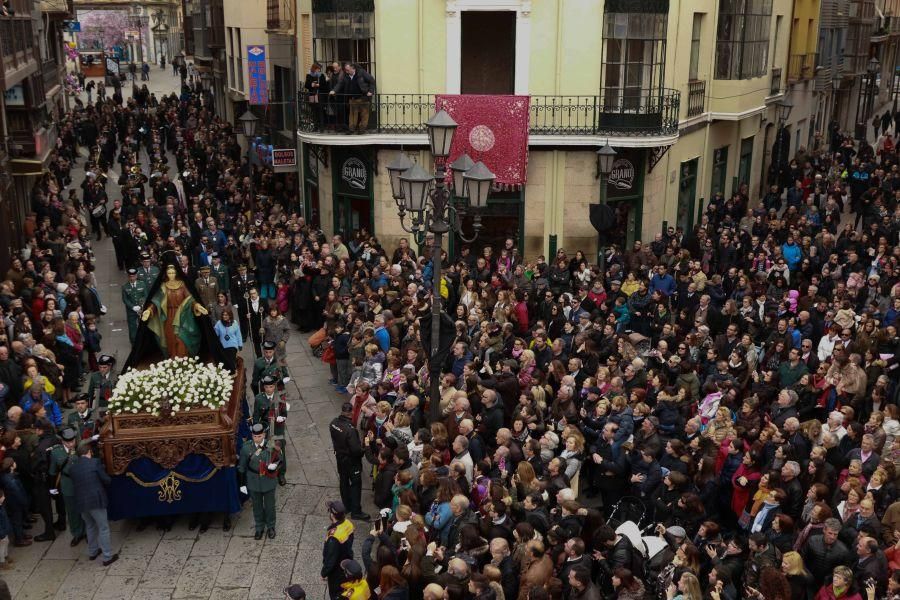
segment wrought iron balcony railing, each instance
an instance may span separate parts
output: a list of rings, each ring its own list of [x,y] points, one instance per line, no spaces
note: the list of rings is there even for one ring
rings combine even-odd
[[[794,54],[789,56],[788,67],[788,80],[793,82],[811,79],[814,69],[814,54]]]
[[[706,80],[695,80],[688,83],[688,99],[687,116],[690,117],[702,114],[705,108]]]
[[[781,93],[782,87],[782,75],[783,71],[781,67],[772,67],[771,72],[770,95],[774,96]]]
[[[43,84],[45,92],[49,92],[56,86],[62,83],[60,75],[58,63],[53,58],[42,62],[42,70]]]
[[[817,53],[807,53],[804,58],[803,66],[803,70],[806,79],[810,79],[814,76],[816,67],[817,59]]]
[[[529,131],[533,135],[560,135],[656,136],[676,134],[678,130],[680,102],[680,92],[672,89],[662,89],[652,93],[644,91],[635,93],[605,90],[603,94],[595,96],[556,96],[534,95],[530,97]],[[435,96],[430,94],[376,94],[370,98],[368,131],[372,133],[417,134],[426,132],[424,123],[433,115],[436,105]],[[347,98],[323,95],[313,98],[301,91],[298,103],[298,129],[307,132],[338,133],[345,128],[349,110]]]
[[[286,0],[267,0],[267,30],[274,31],[291,31],[293,28],[293,7],[291,3]]]

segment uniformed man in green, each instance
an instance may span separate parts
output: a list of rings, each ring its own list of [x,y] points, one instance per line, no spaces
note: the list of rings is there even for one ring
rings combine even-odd
[[[121,293],[126,312],[129,336],[129,340],[133,344],[135,340],[139,322],[140,315],[147,297],[148,286],[138,278],[138,270],[131,267],[128,271],[128,281],[122,288]]]
[[[79,459],[76,452],[78,433],[73,428],[65,428],[60,435],[62,442],[50,448],[50,462],[48,471],[52,488],[49,493],[53,496],[62,495],[65,507],[66,519],[60,514],[59,521],[67,522],[72,538],[69,546],[75,547],[86,537],[84,524],[76,505],[74,488],[73,483],[68,474],[71,468]]]
[[[285,444],[285,431],[288,408],[283,392],[276,391],[277,381],[271,375],[267,375],[261,379],[262,392],[255,397],[253,419],[254,423],[263,424],[270,433],[270,439],[280,450],[282,455],[281,466],[278,472],[278,484],[284,486],[286,482],[285,477],[286,467]]]
[[[290,381],[287,368],[279,365],[275,357],[275,348],[276,346],[274,342],[263,342],[262,349],[263,356],[256,359],[253,370],[251,385],[254,395],[260,394],[260,382],[262,378],[268,375],[274,378],[279,389],[283,389],[284,384]]]
[[[140,267],[137,269],[138,273],[138,279],[144,283],[148,290],[156,280],[160,272],[160,268],[152,264],[150,253],[145,252],[140,255]]]
[[[115,361],[111,356],[103,354],[97,359],[98,371],[91,373],[87,394],[90,400],[91,409],[105,409],[116,385],[116,377],[113,371],[113,365]]]
[[[269,539],[275,538],[276,508],[276,481],[278,472],[281,467],[282,458],[280,450],[271,440],[267,441],[265,426],[258,422],[251,427],[252,440],[245,441],[241,449],[237,467],[241,492],[250,496],[255,524],[255,540],[261,540],[264,530]]]
[[[211,311],[213,307],[217,302],[217,298],[219,290],[217,279],[211,276],[211,270],[209,265],[201,265],[198,270],[199,276],[195,283],[195,287],[206,309]]]
[[[219,292],[223,292],[230,297],[229,293],[231,281],[229,269],[226,265],[222,263],[221,257],[218,252],[213,252],[211,256],[210,274],[216,279]]]
[[[66,419],[66,425],[75,431],[79,440],[85,440],[93,438],[98,429],[98,425],[93,415],[93,412],[90,407],[90,396],[86,393],[77,395],[74,401],[74,411],[69,414]]]

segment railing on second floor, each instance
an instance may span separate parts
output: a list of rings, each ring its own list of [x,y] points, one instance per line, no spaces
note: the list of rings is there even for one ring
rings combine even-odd
[[[690,117],[702,114],[704,112],[705,106],[706,80],[694,80],[688,82],[688,99],[687,116]]]
[[[42,72],[43,84],[45,92],[49,92],[55,87],[62,83],[59,71],[59,66],[55,59],[50,59],[42,62]]]
[[[817,53],[813,52],[805,54],[803,65],[803,71],[805,79],[811,79],[815,74],[817,59]]]
[[[0,18],[0,53],[4,66],[7,71],[16,69],[35,58],[34,38],[31,17],[23,18]]]
[[[781,93],[782,87],[782,75],[783,71],[781,67],[773,67],[771,70],[770,95],[774,96]]]
[[[267,30],[274,31],[293,31],[293,26],[292,16],[294,5],[287,0],[267,0]]]
[[[223,0],[210,0],[210,16],[209,29],[207,38],[207,42],[210,48],[216,49],[225,47],[225,34],[224,17]]]
[[[793,54],[789,56],[788,65],[788,80],[794,82],[810,79],[814,69],[814,64],[809,62],[810,56],[814,62],[814,55],[806,54]]]
[[[596,96],[530,96],[529,132],[533,135],[606,135],[639,136],[672,135],[678,132],[680,101],[679,90],[661,89],[654,92],[625,93],[620,90],[604,90],[604,94]],[[428,94],[377,94],[370,98],[369,133],[413,134],[426,132],[424,123],[435,113],[435,96]],[[301,131],[332,133],[342,129],[346,123],[348,108],[345,99],[333,96],[329,97],[320,96],[318,101],[311,101],[307,94],[300,92],[298,126]]]

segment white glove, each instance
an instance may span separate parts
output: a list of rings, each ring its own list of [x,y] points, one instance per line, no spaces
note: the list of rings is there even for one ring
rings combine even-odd
[[[248,491],[246,486],[241,486],[239,489],[240,492],[245,495],[248,495]]]
[[[98,434],[96,434],[91,437],[91,441],[97,442],[100,438],[100,435]]]
[[[267,469],[271,472],[273,472],[278,469],[276,468],[278,467],[277,463],[270,463],[267,465]]]
[[[141,306],[133,306],[132,308],[134,312],[139,313],[141,312],[140,307]]]
[[[284,416],[279,416],[277,417],[276,418],[276,422],[279,423],[284,423],[286,419]]]
[[[291,380],[292,379],[288,376],[289,377],[285,377],[282,379],[282,383],[285,384],[289,383]]]
[[[290,411],[291,409],[291,405],[288,401],[287,403],[286,401],[285,406],[286,411]]]
[[[55,496],[59,494],[59,490],[55,488],[49,490],[50,495]]]

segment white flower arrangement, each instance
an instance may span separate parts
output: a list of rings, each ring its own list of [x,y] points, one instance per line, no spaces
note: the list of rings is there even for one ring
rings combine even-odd
[[[226,405],[232,394],[234,376],[221,365],[203,363],[196,357],[178,357],[165,360],[143,370],[130,370],[119,377],[107,407],[111,414],[129,413],[134,414],[145,413],[159,416],[165,405],[174,413],[185,411],[195,408],[216,410]]]

